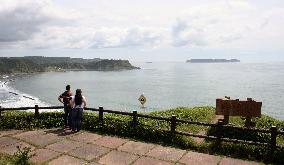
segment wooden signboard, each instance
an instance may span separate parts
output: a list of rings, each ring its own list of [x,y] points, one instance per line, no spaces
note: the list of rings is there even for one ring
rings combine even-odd
[[[245,101],[234,100],[220,99],[216,99],[216,115],[233,116],[252,117],[260,117],[261,115],[261,110],[262,102],[258,102],[249,98]]]

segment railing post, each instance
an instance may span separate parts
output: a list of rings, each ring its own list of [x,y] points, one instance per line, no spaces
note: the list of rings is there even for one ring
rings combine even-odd
[[[246,116],[245,125],[245,127],[251,127],[252,125],[252,120],[251,122],[252,117],[250,116]]]
[[[276,145],[277,130],[277,127],[276,126],[272,126],[270,129],[271,133],[271,137],[270,146],[272,157],[274,152],[275,151]]]
[[[99,107],[99,121],[101,126],[103,126],[103,107]]]
[[[137,110],[133,110],[133,117],[132,126],[135,127],[137,126]]]
[[[38,105],[35,105],[35,117],[37,118],[39,115],[39,109]]]
[[[171,131],[170,129],[171,133],[175,133],[176,129],[176,115],[172,115],[171,120]]]
[[[217,142],[217,144],[220,144],[221,143],[222,131],[222,127],[224,123],[222,122],[224,121],[219,120],[217,124],[216,130],[217,128],[216,132]]]

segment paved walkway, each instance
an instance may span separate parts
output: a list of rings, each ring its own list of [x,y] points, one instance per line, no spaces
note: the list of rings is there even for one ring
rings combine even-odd
[[[69,130],[59,129],[50,129],[46,130],[25,131],[19,130],[0,131],[0,152],[12,155],[17,151],[16,146],[31,147],[33,151],[36,155],[30,159],[35,163],[38,164],[44,163],[52,165],[78,165],[82,164],[95,165],[105,164],[110,165],[122,165],[126,164],[139,165],[174,165],[172,164],[181,165],[183,164],[188,165],[218,165],[253,165],[259,163],[211,155],[162,146],[154,144],[145,143],[134,141],[127,139],[109,136],[104,136],[93,133],[85,132],[84,131],[73,134]]]

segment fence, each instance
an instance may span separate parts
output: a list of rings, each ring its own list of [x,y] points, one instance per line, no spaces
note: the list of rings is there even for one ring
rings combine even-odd
[[[175,134],[189,136],[193,137],[204,138],[208,139],[221,141],[226,142],[241,143],[255,145],[260,145],[269,147],[272,153],[278,148],[283,149],[284,147],[277,144],[276,140],[277,136],[284,136],[284,131],[279,131],[276,126],[273,126],[269,129],[250,128],[244,127],[240,127],[229,125],[224,125],[219,122],[216,124],[208,123],[204,122],[192,121],[177,119],[175,114],[168,118],[164,117],[152,116],[145,114],[140,114],[136,111],[130,112],[126,112],[110,110],[103,109],[103,107],[99,107],[99,109],[93,108],[87,108],[84,110],[94,111],[98,112],[98,119],[101,124],[104,120],[104,113],[109,113],[123,115],[128,116],[132,116],[132,122],[131,126],[134,127],[138,125],[138,118],[142,118],[162,121],[166,121],[170,123],[170,130],[165,130]],[[257,141],[251,141],[236,139],[222,137],[220,131],[217,131],[217,134],[214,136],[194,134],[189,132],[177,131],[176,129],[178,123],[183,124],[189,124],[203,126],[214,127],[218,130],[222,130],[224,128],[229,128],[244,131],[249,131],[257,133],[261,133],[270,134],[270,142],[266,143]],[[36,104],[34,107],[30,107],[8,108],[0,108],[0,117],[2,111],[17,110],[27,110],[34,109],[35,117],[38,117],[40,109],[61,109],[64,107],[62,106],[40,107]]]

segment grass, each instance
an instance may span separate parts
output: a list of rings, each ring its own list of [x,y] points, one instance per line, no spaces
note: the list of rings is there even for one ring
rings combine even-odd
[[[10,155],[0,153],[0,165],[33,165],[33,163],[25,161],[26,160],[21,160],[19,155],[10,156]]]
[[[211,123],[215,117],[214,108],[215,107],[195,107],[191,108],[185,107],[178,107],[178,108],[166,110],[167,111],[158,111],[150,113],[150,115],[154,116],[169,117],[175,114],[178,119],[183,119],[187,120],[194,121],[206,122]],[[201,131],[207,130],[207,127],[194,125],[186,124],[180,124],[177,126],[177,130],[182,131],[188,132],[197,133]]]
[[[13,158],[10,156],[3,154],[0,153],[0,165],[12,165],[13,163]]]
[[[284,130],[284,121],[278,120],[266,115],[263,115],[259,118],[255,118],[251,121],[255,122],[256,125],[255,126],[256,128],[260,128],[269,129],[273,126],[277,126],[278,129],[283,130]],[[236,117],[231,117],[230,119],[230,123],[237,126],[244,126],[245,120],[244,118]],[[284,146],[284,136],[278,136],[277,139],[277,144]],[[269,136],[268,138],[270,138]]]

